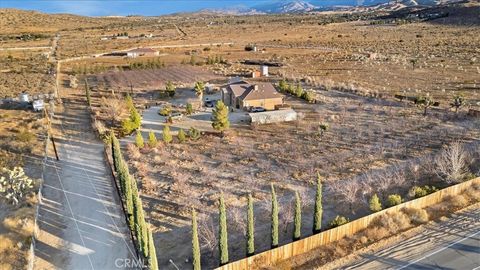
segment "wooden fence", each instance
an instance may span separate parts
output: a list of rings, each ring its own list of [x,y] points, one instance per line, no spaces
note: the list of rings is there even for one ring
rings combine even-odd
[[[385,214],[398,212],[404,208],[424,208],[438,203],[444,200],[448,196],[460,194],[468,188],[475,184],[480,184],[480,177],[474,179],[443,189],[429,195],[403,203],[398,205],[369,215],[358,219],[336,228],[330,229],[303,239],[260,253],[259,254],[236,261],[217,268],[217,270],[233,270],[256,269],[263,267],[270,266],[281,261],[310,251],[314,249],[341,239],[346,236],[350,236],[368,227],[371,222],[377,217]]]

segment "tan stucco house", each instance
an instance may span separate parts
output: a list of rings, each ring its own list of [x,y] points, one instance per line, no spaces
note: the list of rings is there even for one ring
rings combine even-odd
[[[283,104],[283,95],[280,94],[271,83],[260,82],[258,83],[252,84],[245,81],[238,81],[229,84],[222,88],[222,99],[225,104],[234,108],[248,110],[252,107],[262,107],[268,110],[274,110],[276,105],[280,105]]]

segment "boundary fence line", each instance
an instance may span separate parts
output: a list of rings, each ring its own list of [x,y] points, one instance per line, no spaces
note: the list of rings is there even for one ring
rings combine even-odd
[[[454,185],[417,199],[411,200],[406,202],[363,217],[352,221],[344,225],[331,229],[322,232],[282,246],[256,254],[256,255],[232,262],[215,269],[218,270],[236,270],[257,269],[264,267],[271,266],[281,261],[310,251],[321,246],[334,242],[348,236],[350,236],[368,227],[371,222],[378,217],[385,214],[396,213],[400,211],[404,208],[424,208],[439,203],[448,197],[460,194],[475,184],[480,184],[480,177],[458,184]]]

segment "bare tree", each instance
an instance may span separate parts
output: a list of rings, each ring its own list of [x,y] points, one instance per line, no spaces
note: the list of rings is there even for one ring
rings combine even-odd
[[[446,182],[450,184],[455,183],[461,182],[465,177],[468,172],[467,163],[467,154],[460,142],[455,142],[444,148],[435,160],[436,168],[437,168],[436,173],[440,177]]]
[[[234,228],[233,229],[242,233],[242,235],[246,235],[246,211],[238,207],[230,207],[227,214],[228,216],[228,220],[229,220],[231,224],[230,228]]]
[[[287,200],[287,201],[282,207],[280,212],[281,214],[281,219],[284,230],[284,233],[287,234],[289,225],[293,220],[295,208],[294,210],[294,200]]]
[[[114,97],[107,100],[105,97],[102,97],[100,108],[100,109],[104,115],[105,114],[108,119],[111,120],[111,124],[114,125],[115,121],[119,121],[122,117],[126,111],[126,106],[124,101]]]
[[[358,198],[358,193],[360,189],[361,185],[357,179],[348,179],[350,180],[346,180],[342,181],[342,185],[336,185],[335,188],[335,192],[342,197],[342,198],[345,202],[349,204],[349,208],[354,214],[354,204],[357,202]]]
[[[218,244],[217,235],[216,236],[217,229],[214,222],[213,218],[209,215],[208,214],[204,214],[200,216],[199,223],[199,235],[200,239],[201,247],[208,250],[212,253],[212,256],[214,256]]]

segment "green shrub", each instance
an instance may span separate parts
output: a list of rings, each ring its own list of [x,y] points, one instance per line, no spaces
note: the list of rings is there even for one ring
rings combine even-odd
[[[177,135],[178,140],[181,144],[182,143],[186,140],[186,136],[184,131],[182,130],[184,129],[180,129]]]
[[[25,129],[23,129],[19,131],[19,132],[16,136],[16,138],[18,141],[27,143],[32,141],[35,137],[35,135],[31,132]]]
[[[171,133],[170,134],[170,129],[168,125],[165,125],[163,131],[163,140],[165,143],[169,143],[172,142],[173,139]]]
[[[369,207],[372,212],[377,212],[381,210],[382,210],[382,206],[378,196],[375,193],[370,200],[369,203]]]
[[[156,147],[158,143],[157,139],[155,135],[151,130],[149,133],[149,139],[148,143],[149,147],[154,148]]]
[[[310,103],[314,101],[315,100],[315,96],[314,96],[313,92],[309,91],[304,91],[302,95],[302,98],[305,100]]]
[[[349,219],[345,217],[337,215],[331,222],[330,220],[329,226],[332,228],[334,228],[348,223],[349,221]]]
[[[169,106],[165,106],[159,110],[159,114],[162,116],[165,116],[166,117],[170,115],[172,111],[172,108]]]
[[[387,201],[389,206],[391,207],[402,203],[403,202],[401,196],[398,194],[392,194],[388,196]]]
[[[201,135],[199,130],[198,130],[193,127],[191,127],[188,133],[189,133],[189,135],[190,139],[194,140],[198,140],[199,139]]]
[[[410,197],[419,198],[427,195],[437,191],[438,190],[436,187],[427,185],[423,187],[415,186],[410,189],[409,194]]]
[[[187,103],[186,106],[186,115],[190,115],[193,114],[194,110],[193,112],[193,107],[191,103]]]
[[[136,146],[139,148],[143,148],[144,146],[144,140],[140,131],[141,130],[137,130],[135,141]]]

